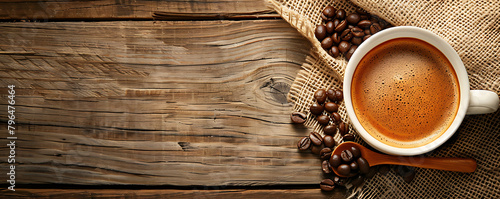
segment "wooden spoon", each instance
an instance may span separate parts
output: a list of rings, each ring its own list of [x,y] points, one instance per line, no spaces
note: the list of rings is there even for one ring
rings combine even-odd
[[[342,151],[348,149],[350,150],[353,146],[358,148],[361,152],[361,156],[366,159],[370,167],[372,166],[384,164],[401,165],[417,167],[424,168],[444,170],[450,171],[467,172],[475,172],[477,165],[475,159],[465,158],[442,158],[438,157],[434,158],[432,157],[410,156],[394,156],[381,154],[370,150],[363,146],[354,142],[344,142],[335,148],[332,154],[336,154],[340,156]],[[337,168],[331,168],[338,176],[343,177],[351,177],[356,174],[352,174],[349,176],[341,175],[337,172]]]

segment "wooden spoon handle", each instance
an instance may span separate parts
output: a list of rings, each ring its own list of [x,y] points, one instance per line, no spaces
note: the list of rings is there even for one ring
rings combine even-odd
[[[389,156],[381,155],[377,161],[376,160],[376,165],[383,164],[389,164],[410,166],[424,168],[444,170],[450,171],[467,172],[473,172],[476,170],[477,164],[474,159],[466,158],[440,158],[418,157],[394,156]],[[373,164],[369,166],[374,166]]]

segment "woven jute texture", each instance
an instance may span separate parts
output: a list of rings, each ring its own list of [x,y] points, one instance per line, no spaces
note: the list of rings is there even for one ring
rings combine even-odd
[[[282,17],[286,21],[313,44],[310,55],[297,75],[287,99],[294,103],[294,111],[308,112],[308,108],[313,102],[313,93],[320,88],[335,88],[342,89],[342,79],[347,62],[344,57],[332,58],[320,45],[313,35],[315,26],[322,23],[321,12],[328,5],[344,9],[349,13],[360,7],[395,26],[415,26],[429,30],[443,38],[457,51],[468,71],[471,89],[490,90],[500,94],[500,1],[496,0],[473,1],[465,0],[354,0],[267,0],[270,4]],[[350,198],[500,198],[500,111],[491,114],[467,116],[454,136],[443,145],[425,156],[436,157],[467,157],[476,159],[478,166],[474,173],[464,173],[416,168],[417,175],[411,183],[404,182],[402,178],[393,172],[383,175],[377,174],[361,186],[348,189]],[[323,133],[319,125],[310,114],[305,125],[313,130]],[[344,121],[349,123],[343,102],[338,110]],[[340,135],[335,135],[335,141],[340,142]],[[357,141],[366,145],[358,136]],[[351,133],[357,134],[354,129],[350,128]]]

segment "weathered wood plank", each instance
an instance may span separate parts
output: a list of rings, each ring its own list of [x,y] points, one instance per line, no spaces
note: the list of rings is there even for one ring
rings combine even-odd
[[[85,198],[127,198],[131,199],[138,198],[142,199],[147,198],[215,198],[220,199],[249,198],[270,199],[283,198],[292,199],[315,198],[319,199],[324,198],[346,198],[345,189],[336,189],[331,192],[323,192],[318,189],[280,189],[258,190],[234,189],[202,188],[196,188],[181,190],[147,189],[135,190],[111,189],[18,189],[14,192],[4,189],[0,191],[1,195],[8,198],[47,198],[56,199],[60,198],[65,199],[70,198],[74,199]]]
[[[203,16],[208,17],[212,15],[218,15],[219,17],[230,16],[243,16],[251,18],[259,17],[268,17],[272,16],[279,17],[276,13],[268,14],[274,10],[267,7],[264,0],[243,0],[235,1],[219,0],[185,1],[139,0],[106,0],[84,1],[50,1],[28,0],[11,0],[0,2],[0,20],[31,20],[40,21],[63,20],[100,20],[123,19],[153,19],[153,13],[158,12],[157,18],[164,19],[189,20],[191,16]]]
[[[0,53],[0,77],[1,109],[6,110],[6,85],[16,84],[16,130],[18,139],[16,179],[18,183],[114,184],[169,185],[211,185],[218,186],[233,185],[316,184],[323,178],[318,158],[308,153],[299,153],[295,146],[299,137],[308,134],[308,129],[290,124],[289,115],[292,106],[285,101],[288,89],[311,47],[309,42],[282,20],[258,20],[250,21],[102,22],[0,23]],[[7,172],[6,159],[0,159],[0,172]],[[6,128],[6,114],[0,114],[1,128]],[[7,151],[4,144],[0,151]]]

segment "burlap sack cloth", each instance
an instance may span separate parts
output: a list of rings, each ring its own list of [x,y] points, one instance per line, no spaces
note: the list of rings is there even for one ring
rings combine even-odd
[[[335,59],[328,55],[314,36],[315,25],[322,23],[320,13],[326,6],[331,5],[338,9],[343,8],[349,13],[353,11],[359,6],[373,15],[376,15],[395,26],[416,26],[430,30],[446,40],[457,51],[468,71],[471,89],[479,89],[490,90],[500,94],[500,1],[496,0],[483,1],[455,0],[444,1],[440,0],[351,0],[268,0],[271,6],[289,23],[314,44],[310,55],[302,66],[302,70],[298,73],[288,96],[288,100],[294,103],[294,111],[308,112],[308,108],[313,102],[313,93],[320,88],[342,88],[342,80],[347,61],[342,57]],[[416,178],[410,183],[404,182],[402,178],[394,172],[390,172],[386,175],[377,175],[371,179],[367,180],[363,186],[348,190],[349,197],[366,198],[500,198],[500,110],[492,114],[471,116],[467,116],[457,132],[450,140],[427,156],[442,157],[470,157],[476,159],[478,166],[475,173],[461,173],[417,168]],[[321,133],[323,132],[313,117],[309,117],[305,125]],[[339,111],[345,121],[349,122],[343,102]],[[341,140],[340,135],[335,136],[337,143]],[[357,141],[366,145],[358,136]],[[357,133],[350,127],[351,132]]]

